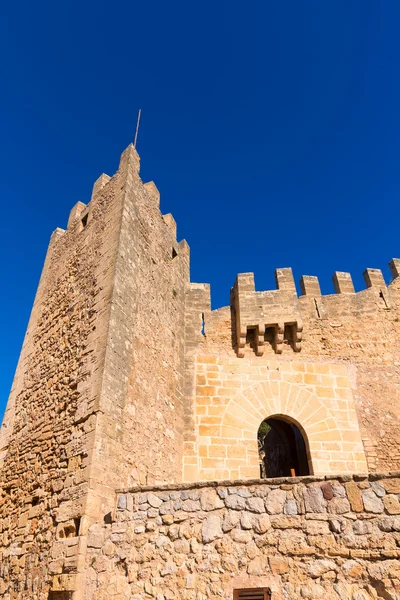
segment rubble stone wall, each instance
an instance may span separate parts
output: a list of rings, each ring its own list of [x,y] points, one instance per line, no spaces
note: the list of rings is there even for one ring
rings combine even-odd
[[[85,229],[79,218],[70,222],[68,231],[56,230],[52,237],[19,363],[3,426],[12,430],[4,439],[2,464],[0,470],[0,595],[5,598],[47,598],[52,576],[49,557],[52,544],[56,539],[75,538],[64,565],[64,573],[77,573],[78,564],[78,535],[84,515],[89,486],[90,458],[96,424],[96,390],[100,384],[98,370],[105,350],[104,333],[107,310],[104,298],[111,288],[118,216],[118,211],[112,201],[116,181],[110,181],[101,195],[92,199],[92,214]],[[110,233],[106,241],[100,234],[105,226]],[[78,208],[85,209],[81,202]]]
[[[231,599],[234,588],[270,587],[273,600],[315,599],[346,600],[400,599],[400,476],[399,472],[390,474],[298,478],[209,483],[139,490],[118,494],[115,521],[110,525],[94,524],[88,532],[87,577],[85,584],[85,600],[141,600],[145,598],[161,600],[205,600],[209,598]]]
[[[79,597],[84,566],[87,528],[94,522],[102,521],[112,509],[116,487],[182,480],[184,335],[185,288],[189,277],[189,249],[186,242],[176,242],[176,225],[171,215],[162,215],[159,209],[159,195],[154,183],[143,184],[139,176],[140,160],[132,145],[122,154],[118,172],[111,178],[103,174],[94,185],[91,203],[78,202],[72,209],[66,231],[56,230],[51,241],[3,424],[0,431],[0,595],[5,598],[47,600],[49,593],[73,592]],[[65,549],[52,560],[48,557],[54,544]]]

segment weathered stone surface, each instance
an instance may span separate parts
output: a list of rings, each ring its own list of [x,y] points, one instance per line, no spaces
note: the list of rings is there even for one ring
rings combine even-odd
[[[225,499],[225,503],[226,507],[235,510],[241,510],[245,509],[246,505],[246,499],[242,497],[235,494],[236,495],[228,495]]]
[[[223,532],[221,528],[221,520],[219,516],[215,515],[210,515],[203,521],[202,530],[202,537],[203,543],[209,543],[219,538],[223,537]]]
[[[384,507],[382,500],[376,496],[375,492],[371,489],[363,490],[362,496],[364,507],[367,512],[378,513],[383,513]]]
[[[372,481],[370,484],[376,495],[380,498],[382,498],[385,494],[385,489],[381,484],[376,481]]]
[[[323,494],[323,496],[326,500],[330,500],[333,498],[334,492],[333,494],[333,489],[331,484],[327,482],[321,485],[321,489]]]
[[[330,530],[329,525],[329,523],[325,521],[307,521],[305,524],[305,530],[307,534],[312,535],[322,535],[329,534]]]
[[[286,492],[280,489],[276,489],[271,491],[266,500],[265,505],[268,513],[273,515],[283,513],[283,507],[285,503],[286,499]]]
[[[271,525],[270,518],[267,514],[263,514],[253,519],[253,528],[255,532],[259,534],[263,534],[271,528]]]
[[[362,512],[364,508],[360,490],[355,481],[345,482],[345,486],[349,503],[350,501],[351,510],[355,512]]]
[[[400,514],[400,503],[397,496],[389,494],[384,497],[383,498],[383,502],[386,512],[391,515],[396,515]]]
[[[397,478],[388,478],[381,481],[381,485],[383,486],[387,493],[396,494],[400,494],[400,477],[395,477]]]
[[[321,513],[326,512],[327,501],[324,499],[322,491],[320,487],[310,486],[303,489],[303,494],[306,510],[312,513]]]
[[[261,514],[265,512],[265,506],[263,501],[262,498],[256,497],[251,497],[246,500],[246,508],[252,512]]]
[[[269,571],[268,558],[262,556],[258,556],[249,562],[247,569],[247,573],[251,576],[260,576],[264,575]]]
[[[151,493],[147,494],[147,500],[148,504],[154,508],[159,508],[163,503],[163,501],[157,496],[154,494]]]
[[[231,536],[234,541],[242,544],[246,544],[250,542],[251,540],[251,533],[248,531],[244,531],[240,529],[233,529],[230,533]]]
[[[348,498],[337,497],[329,501],[328,506],[328,512],[336,514],[342,514],[346,513],[350,511],[350,502],[346,499]]]
[[[362,567],[357,561],[353,560],[349,560],[344,562],[342,568],[344,573],[346,577],[355,578],[361,578],[363,572],[363,568]]]
[[[240,522],[241,528],[244,530],[248,530],[252,529],[253,525],[253,519],[252,515],[244,511],[241,515]]]
[[[222,528],[224,532],[228,532],[233,529],[237,526],[240,520],[240,514],[236,512],[231,511],[227,511],[224,516],[223,522],[222,524]]]
[[[281,557],[271,557],[273,556],[269,557],[269,562],[270,568],[272,573],[280,575],[289,572],[289,567],[288,560]]]
[[[284,507],[284,512],[285,514],[290,516],[297,515],[298,513],[297,505],[295,500],[293,499],[288,499],[285,504]]]
[[[183,510],[187,512],[195,512],[199,510],[200,510],[201,506],[200,507],[200,502],[196,500],[189,499],[182,502],[182,510]]]
[[[218,508],[221,508],[224,504],[217,494],[214,489],[210,489],[203,492],[200,498],[201,509],[205,511],[211,511]]]
[[[308,572],[311,577],[315,578],[319,577],[323,575],[329,571],[336,571],[336,564],[331,560],[323,559],[319,559],[314,561],[308,568]]]

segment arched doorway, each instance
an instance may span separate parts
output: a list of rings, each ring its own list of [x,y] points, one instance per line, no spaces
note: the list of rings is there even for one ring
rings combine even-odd
[[[258,431],[258,444],[260,459],[260,474],[261,478],[282,477],[308,475],[310,474],[306,443],[301,430],[292,422],[276,417],[263,420]]]

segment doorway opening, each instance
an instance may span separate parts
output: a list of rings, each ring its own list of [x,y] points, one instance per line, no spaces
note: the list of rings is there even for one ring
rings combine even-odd
[[[258,431],[258,445],[260,460],[260,477],[265,478],[284,477],[309,475],[310,471],[306,441],[298,426],[291,421],[276,417],[265,419],[261,424]]]

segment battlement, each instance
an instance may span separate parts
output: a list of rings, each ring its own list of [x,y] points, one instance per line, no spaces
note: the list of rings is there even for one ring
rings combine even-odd
[[[234,309],[236,334],[237,356],[243,357],[246,343],[253,345],[257,356],[263,356],[265,343],[269,341],[277,354],[282,353],[284,337],[288,338],[295,352],[300,352],[303,332],[303,318],[312,316],[318,319],[326,319],[331,315],[354,313],[362,311],[390,310],[392,306],[390,287],[386,283],[381,270],[368,268],[363,273],[366,289],[355,293],[351,274],[344,272],[334,272],[333,279],[335,294],[322,295],[318,278],[314,276],[302,276],[300,280],[301,296],[297,294],[292,268],[280,268],[275,271],[276,290],[255,291],[254,273],[238,274],[231,295],[231,303]],[[393,280],[400,277],[400,259],[392,259],[389,264]]]
[[[210,285],[190,282],[188,244],[178,240],[174,216],[160,212],[160,194],[154,182],[143,183],[140,177],[140,158],[132,144],[122,153],[117,173],[98,177],[88,202],[77,202],[70,212],[67,229],[55,229],[50,243],[0,435],[0,597],[95,599],[94,573],[99,572],[99,584],[106,596],[160,596],[154,586],[131,578],[122,588],[124,573],[135,573],[140,562],[130,550],[141,534],[155,540],[169,560],[159,568],[167,586],[166,598],[179,596],[171,586],[172,577],[191,547],[197,557],[201,535],[205,545],[217,541],[215,556],[235,543],[233,561],[240,555],[239,548],[260,547],[257,537],[275,529],[284,529],[278,546],[290,563],[283,571],[274,558],[269,567],[297,577],[293,556],[303,547],[305,557],[329,546],[335,556],[346,557],[353,542],[357,558],[366,556],[341,522],[349,514],[356,534],[366,535],[368,513],[377,514],[382,520],[372,525],[378,533],[399,530],[389,519],[400,513],[399,477],[351,478],[350,473],[400,469],[399,385],[400,379],[400,258],[389,262],[393,280],[388,286],[379,269],[365,269],[366,289],[356,292],[349,273],[336,272],[333,277],[335,293],[322,296],[318,277],[302,276],[298,295],[291,268],[277,269],[275,290],[256,291],[253,272],[239,274],[231,291],[231,305],[211,312]],[[237,571],[241,587],[249,588],[255,574],[269,571],[263,557],[256,555],[243,572],[243,563],[222,562],[224,574]],[[221,596],[219,588],[199,587],[191,572],[185,581],[177,571],[180,589]],[[138,494],[120,494],[116,513],[121,522],[112,523],[116,489],[135,489]],[[390,538],[380,541],[383,557],[398,556]],[[345,534],[345,549],[334,548],[332,532]],[[118,562],[105,563],[121,540]],[[157,526],[171,527],[169,537],[159,538]],[[302,479],[274,479],[279,475],[308,476]],[[364,513],[361,523],[354,522],[354,512]],[[207,481],[225,480],[224,484],[202,486]],[[305,536],[311,536],[310,548],[304,546]],[[332,478],[336,471],[345,474],[343,479]],[[267,477],[267,484],[254,478]]]
[[[116,193],[116,182],[122,180],[125,187],[129,178],[134,179],[137,186],[141,188],[142,194],[137,196],[137,201],[144,201],[148,208],[157,209],[167,230],[173,237],[170,254],[171,260],[181,254],[188,258],[190,251],[186,240],[177,241],[177,227],[175,219],[171,213],[163,215],[159,212],[160,204],[160,193],[154,181],[143,183],[140,177],[140,156],[131,143],[121,154],[118,171],[112,176],[103,173],[94,183],[90,200],[87,204],[79,200],[71,209],[66,230],[74,234],[79,233],[90,226],[98,204],[114,197]]]

